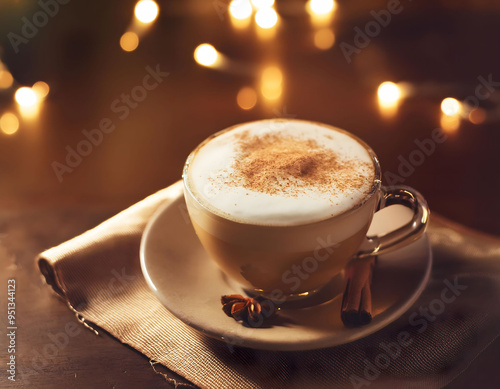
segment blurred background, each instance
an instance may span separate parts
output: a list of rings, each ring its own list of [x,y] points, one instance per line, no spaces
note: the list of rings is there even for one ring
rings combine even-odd
[[[418,188],[428,200],[431,210],[463,224],[489,233],[500,234],[499,176],[500,156],[500,54],[498,50],[500,7],[499,1],[435,0],[344,1],[322,0],[174,0],[162,1],[2,0],[0,4],[0,203],[1,209],[112,204],[115,210],[133,203],[179,179],[185,158],[198,143],[214,132],[240,122],[273,117],[309,119],[341,127],[363,138],[379,155],[386,183],[401,183]]]

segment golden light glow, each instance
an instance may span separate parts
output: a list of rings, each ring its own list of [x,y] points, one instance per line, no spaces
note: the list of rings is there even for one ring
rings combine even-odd
[[[140,22],[145,23],[150,23],[154,21],[157,17],[159,11],[158,6],[156,2],[152,0],[141,0],[136,4],[134,12],[135,16]]]
[[[261,88],[262,95],[267,99],[270,100],[276,100],[280,98],[282,93],[282,89],[280,84],[276,86],[271,88],[272,87],[267,87],[265,86]]]
[[[40,104],[36,104],[32,106],[19,106],[19,111],[24,121],[30,121],[34,120],[39,117],[40,109]]]
[[[11,87],[13,83],[13,78],[11,74],[8,70],[0,70],[0,89],[5,89]]]
[[[138,36],[135,32],[129,31],[123,34],[120,39],[120,46],[124,51],[129,52],[133,51],[138,47],[139,43],[139,38]]]
[[[253,88],[249,87],[244,87],[239,90],[239,91],[236,98],[238,106],[244,110],[248,110],[253,109],[257,102],[257,94],[255,90]]]
[[[49,85],[43,81],[37,81],[32,87],[32,89],[38,98],[39,100],[43,100],[48,94],[50,90]]]
[[[334,44],[335,42],[335,36],[333,32],[330,28],[322,28],[315,32],[314,39],[314,45],[319,49],[323,50],[327,50],[331,48]]]
[[[253,9],[251,4],[249,0],[232,0],[229,6],[229,11],[231,16],[236,19],[239,20],[243,20],[247,19],[252,15]]]
[[[441,106],[441,110],[445,115],[449,116],[453,116],[458,115],[461,111],[461,103],[457,100],[453,98],[446,98],[442,101]]]
[[[273,27],[277,24],[278,20],[278,16],[276,12],[273,8],[261,8],[256,12],[255,17],[255,21],[258,26],[263,29],[269,29]]]
[[[317,15],[325,15],[332,12],[336,7],[336,3],[332,0],[310,0],[307,4],[308,11]]]
[[[262,71],[261,81],[261,85],[260,89],[262,94],[266,99],[271,100],[275,100],[281,97],[282,92],[282,88],[283,76],[281,71],[278,67],[274,66],[269,66]]]
[[[391,106],[396,105],[401,97],[401,91],[400,87],[396,84],[392,82],[387,81],[382,83],[379,87],[377,92],[378,98],[380,105],[385,106]]]
[[[194,53],[194,57],[197,63],[201,65],[209,67],[214,65],[217,63],[219,55],[216,49],[210,44],[205,43],[200,45],[195,49]]]
[[[5,112],[0,118],[0,128],[2,132],[8,135],[11,135],[17,132],[19,128],[19,121],[16,115],[10,112]]]
[[[484,109],[480,108],[474,108],[476,109],[472,109],[469,113],[469,121],[474,124],[478,125],[484,123],[486,119],[486,112]]]
[[[36,105],[38,101],[37,95],[36,94],[31,88],[25,87],[21,87],[16,91],[15,95],[15,99],[18,104],[23,107],[31,107]]]
[[[266,83],[278,84],[281,84],[283,80],[283,76],[281,70],[276,66],[270,66],[266,68],[265,68],[262,74],[263,81],[264,79]]]
[[[265,8],[269,8],[273,6],[275,2],[274,0],[252,0],[252,2],[253,6],[257,9]]]
[[[399,107],[400,99],[402,98],[403,92],[402,88],[399,85],[392,82],[387,81],[380,84],[380,85],[377,91],[379,110],[382,116],[388,119],[394,117],[397,113]]]
[[[455,133],[458,129],[460,125],[460,119],[459,115],[455,115],[451,116],[448,115],[443,113],[440,120],[440,125],[443,131],[447,133]]]
[[[243,19],[237,19],[231,16],[230,19],[232,26],[236,28],[237,29],[243,29],[247,28],[250,24],[251,22],[251,18]]]

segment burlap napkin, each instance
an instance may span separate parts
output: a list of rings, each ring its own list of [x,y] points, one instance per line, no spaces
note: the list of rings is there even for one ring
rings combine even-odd
[[[153,360],[157,361],[202,388],[333,388],[442,387],[460,374],[481,351],[498,336],[500,325],[500,311],[498,307],[500,292],[500,240],[472,232],[435,216],[428,230],[434,253],[434,263],[429,284],[415,305],[398,320],[379,332],[349,344],[327,349],[302,352],[272,352],[233,347],[200,334],[179,320],[162,305],[148,288],[140,270],[139,255],[140,238],[146,224],[159,205],[172,200],[183,192],[180,182],[158,192],[81,235],[41,254],[38,259],[39,266],[47,281],[91,327],[100,327]]]

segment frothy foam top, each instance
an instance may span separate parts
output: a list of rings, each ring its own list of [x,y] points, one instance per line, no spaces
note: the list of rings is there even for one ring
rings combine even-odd
[[[374,178],[374,167],[372,159],[366,148],[349,135],[325,126],[305,121],[276,119],[247,123],[213,138],[197,150],[188,167],[188,185],[203,205],[216,214],[238,222],[275,226],[307,223],[329,218],[350,209],[363,200],[372,187]]]

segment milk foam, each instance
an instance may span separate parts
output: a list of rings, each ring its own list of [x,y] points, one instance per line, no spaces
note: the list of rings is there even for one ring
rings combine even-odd
[[[322,220],[345,212],[364,200],[372,187],[375,175],[372,157],[363,145],[347,134],[315,123],[297,120],[288,120],[274,119],[243,124],[214,138],[197,150],[191,160],[187,170],[187,179],[189,187],[200,203],[214,213],[237,222],[264,225],[277,226],[303,224]],[[328,187],[301,187],[299,194],[291,195],[287,193],[267,193],[246,188],[241,185],[229,185],[225,183],[234,171],[234,164],[240,153],[238,147],[241,136],[246,133],[249,137],[273,134],[304,141],[312,140],[325,149],[335,154],[339,161],[360,161],[352,166],[352,174],[358,174],[366,177],[361,187],[338,190],[341,183],[330,182]]]

